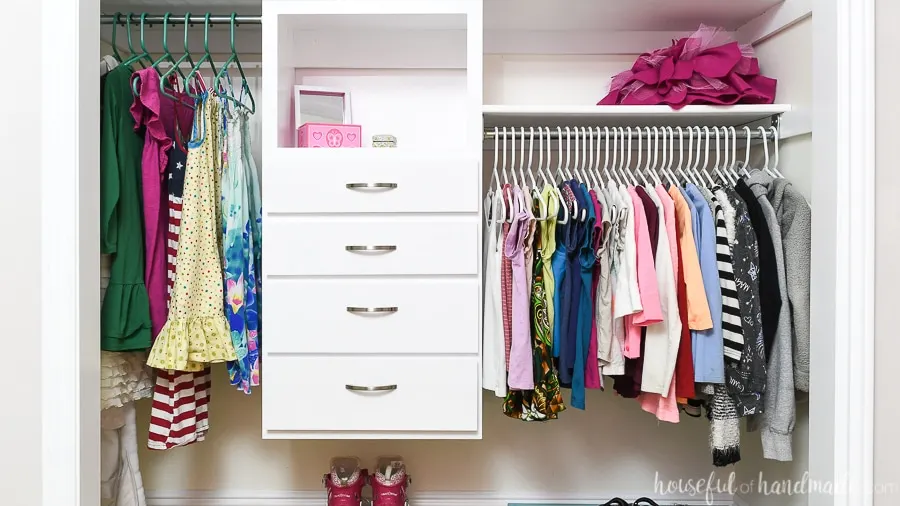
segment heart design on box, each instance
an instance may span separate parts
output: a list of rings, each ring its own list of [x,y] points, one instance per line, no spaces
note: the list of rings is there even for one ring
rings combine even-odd
[[[355,133],[348,133],[347,136],[348,140],[352,142],[356,140],[356,136],[357,137]]]
[[[322,136],[322,133],[320,132],[313,132],[313,134],[312,135],[315,140],[321,140]]]

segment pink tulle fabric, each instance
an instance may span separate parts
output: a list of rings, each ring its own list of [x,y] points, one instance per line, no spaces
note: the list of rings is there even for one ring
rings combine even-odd
[[[609,93],[596,105],[655,105],[664,104],[679,109],[686,105],[697,104],[729,105],[734,104],[767,104],[775,102],[776,80],[760,74],[758,59],[754,57],[753,47],[730,41],[722,29],[701,25],[697,32],[688,37],[673,42],[671,46],[642,54],[631,68],[613,77]]]

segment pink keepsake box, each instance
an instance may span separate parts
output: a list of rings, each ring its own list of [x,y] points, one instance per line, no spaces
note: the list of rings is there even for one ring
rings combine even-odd
[[[337,124],[311,123],[304,123],[298,130],[298,147],[319,148],[357,148],[361,147],[361,125]]]

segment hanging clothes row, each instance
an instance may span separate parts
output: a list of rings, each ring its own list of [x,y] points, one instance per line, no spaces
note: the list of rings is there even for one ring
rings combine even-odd
[[[226,362],[230,383],[246,393],[259,384],[260,325],[261,201],[257,169],[250,150],[248,121],[253,109],[245,80],[233,89],[225,66],[213,79],[209,90],[199,72],[184,76],[175,64],[164,74],[159,66],[167,57],[154,61],[145,52],[120,63],[118,58],[106,58],[108,73],[103,77],[101,127],[101,250],[110,257],[110,280],[101,315],[102,350],[141,356],[155,371],[148,448],[167,449],[204,440],[209,429],[210,363]],[[148,396],[146,388],[133,398]],[[104,388],[102,398],[114,392]]]
[[[504,399],[502,410],[507,416],[526,421],[552,420],[568,406],[585,410],[585,389],[605,389],[604,376],[612,379],[612,390],[620,397],[637,400],[642,409],[662,421],[677,423],[681,412],[698,418],[703,405],[710,421],[710,442],[714,465],[722,466],[740,461],[740,418],[749,418],[748,427],[760,430],[765,458],[790,461],[795,409],[794,390],[808,391],[810,208],[803,196],[778,171],[777,129],[721,128],[642,128],[558,128],[555,137],[547,128],[511,130],[507,151],[507,129],[494,129],[494,161],[492,183],[485,200],[483,386]],[[762,138],[766,161],[760,170],[749,168],[751,138]],[[737,137],[747,139],[744,162],[737,161]],[[552,166],[551,137],[558,138],[555,175]],[[770,169],[768,138],[775,139],[774,159]],[[561,388],[570,388],[569,400],[564,400]],[[715,162],[710,166],[710,149],[714,144]],[[535,137],[538,141],[538,157],[534,156]],[[524,145],[529,138],[527,164]]]

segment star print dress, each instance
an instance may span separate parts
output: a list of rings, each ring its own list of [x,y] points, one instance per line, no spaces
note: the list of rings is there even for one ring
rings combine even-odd
[[[223,309],[222,260],[219,247],[221,238],[220,163],[221,114],[218,101],[214,94],[205,95],[197,103],[193,140],[189,144],[183,194],[181,227],[177,255],[176,271],[168,318],[155,341],[148,360],[148,365],[160,369],[195,372],[204,370],[208,363],[231,361],[237,358],[230,337]]]
[[[210,399],[210,368],[197,372],[186,372],[171,370],[156,370],[148,439],[148,447],[155,450],[164,450],[204,440],[209,427],[208,406]],[[176,126],[175,142],[169,152],[166,179],[168,194],[168,224],[166,237],[168,286],[167,303],[170,303],[174,285],[183,206],[184,177],[187,159],[187,149],[180,141],[181,136],[178,123]]]

